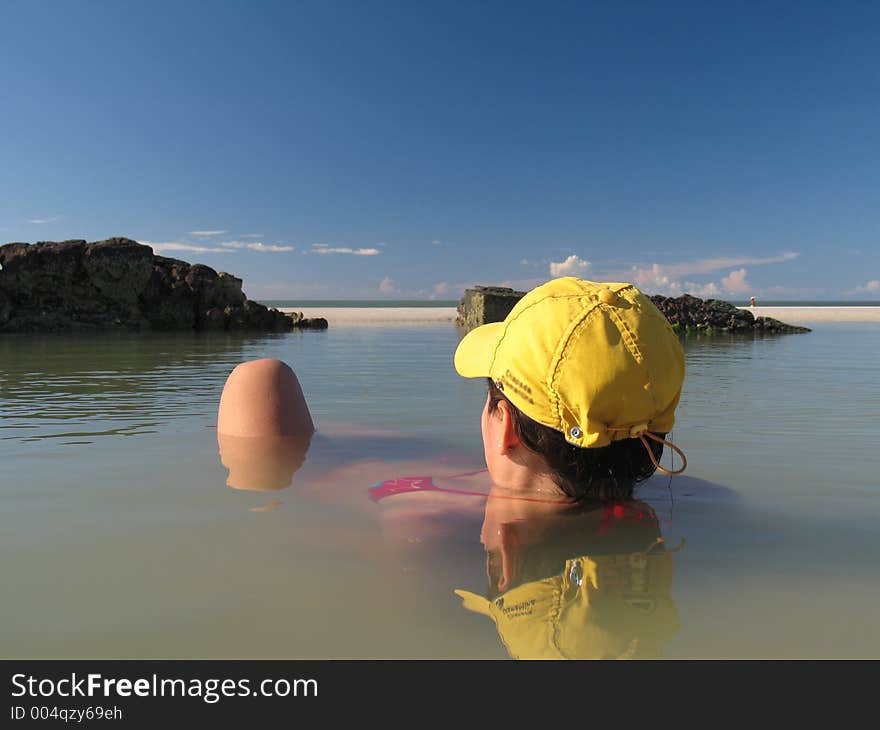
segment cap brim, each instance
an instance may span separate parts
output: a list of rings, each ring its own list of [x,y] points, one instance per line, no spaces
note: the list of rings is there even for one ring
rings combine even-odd
[[[497,322],[479,326],[466,334],[457,347],[454,358],[454,366],[459,375],[468,378],[491,377],[490,368],[495,356],[495,351],[504,331],[505,322]]]
[[[455,589],[454,593],[462,599],[464,608],[470,611],[487,616],[494,619],[491,610],[491,604],[487,599],[474,593],[460,589]]]

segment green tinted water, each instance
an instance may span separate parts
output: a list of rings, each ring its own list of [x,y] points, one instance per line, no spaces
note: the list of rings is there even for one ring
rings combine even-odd
[[[507,657],[509,653],[490,619],[464,609],[454,588],[486,595],[487,558],[479,537],[484,520],[482,499],[463,498],[452,518],[444,505],[412,502],[423,495],[390,498],[377,505],[366,498],[368,485],[389,477],[451,474],[481,462],[479,419],[484,393],[482,384],[457,378],[450,363],[459,333],[451,326],[365,327],[270,336],[8,337],[0,338],[0,542],[5,590],[0,656],[13,657]],[[642,492],[660,520],[673,570],[669,587],[636,559],[645,549],[593,537],[605,529],[586,523],[584,545],[563,545],[551,529],[534,544],[552,574],[575,569],[564,559],[589,557],[576,570],[599,566],[593,613],[580,615],[564,628],[588,638],[619,604],[602,602],[618,585],[640,594],[637,631],[599,654],[616,655],[656,634],[664,657],[877,657],[880,649],[875,617],[880,588],[875,542],[880,506],[873,427],[880,404],[876,380],[880,325],[820,324],[808,335],[755,339],[687,339],[688,374],[674,437],[691,461],[686,477],[654,479]],[[320,431],[291,487],[273,492],[230,489],[213,430],[217,403],[227,372],[241,360],[267,356],[282,358],[297,371]],[[673,629],[660,618],[670,601],[677,617]]]

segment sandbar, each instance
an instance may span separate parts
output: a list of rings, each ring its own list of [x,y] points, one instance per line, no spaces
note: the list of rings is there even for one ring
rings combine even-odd
[[[880,307],[873,306],[745,306],[739,308],[751,311],[756,316],[771,317],[790,324],[797,324],[815,322],[880,322]]]
[[[312,307],[298,308],[285,307],[280,309],[284,313],[301,312],[305,318],[325,317],[330,325],[371,325],[448,324],[454,324],[457,314],[456,307]],[[756,316],[772,317],[786,323],[795,324],[815,322],[880,322],[880,306],[744,306],[739,308],[750,311]]]
[[[454,324],[457,314],[456,307],[327,307],[285,308],[279,310],[286,313],[301,312],[305,318],[324,317],[329,325],[342,324],[375,325],[445,323]]]

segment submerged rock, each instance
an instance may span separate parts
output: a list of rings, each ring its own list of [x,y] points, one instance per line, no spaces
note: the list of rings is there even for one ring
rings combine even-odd
[[[0,247],[0,332],[80,331],[114,329],[133,330],[235,330],[286,331],[297,328],[320,329],[313,320],[297,320],[246,298],[239,278],[204,265],[156,255],[150,247],[124,237],[89,243],[81,239],[61,242],[11,243]]]
[[[677,332],[696,332],[710,334],[717,332],[750,333],[797,333],[810,332],[809,328],[791,325],[769,317],[755,317],[750,311],[739,308],[728,302],[715,299],[702,299],[686,294],[676,298],[654,295],[649,298],[666,317]],[[457,324],[468,330],[486,323],[502,321],[525,293],[499,287],[478,286],[466,290],[458,305]]]

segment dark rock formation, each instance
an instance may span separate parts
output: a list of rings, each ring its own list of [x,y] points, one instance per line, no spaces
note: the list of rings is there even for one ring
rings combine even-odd
[[[703,300],[687,294],[676,298],[655,295],[649,298],[666,317],[677,332],[696,332],[710,334],[717,332],[752,333],[795,333],[810,332],[809,328],[790,325],[769,317],[756,317],[748,310],[740,309],[729,302],[712,299]],[[477,286],[466,290],[458,305],[457,324],[468,330],[485,323],[502,321],[517,302],[525,293],[506,288]]]
[[[677,332],[732,332],[737,333],[754,332],[777,333],[797,333],[810,332],[809,328],[790,325],[769,317],[755,317],[749,310],[741,309],[728,302],[714,299],[703,300],[686,294],[676,298],[654,295],[649,298],[666,317]]]
[[[468,330],[485,323],[496,322],[504,320],[519,299],[526,294],[506,287],[477,286],[465,290],[464,294],[457,307],[458,314],[456,324]]]
[[[327,328],[326,320],[306,320],[302,316],[292,317],[247,299],[243,292],[241,279],[203,265],[155,255],[150,247],[125,238],[113,238],[95,243],[78,240],[60,242],[12,243],[0,247],[0,332],[76,331],[113,329],[136,330],[241,330],[286,331],[296,328],[311,329]]]
[[[303,312],[293,312],[287,314],[295,323],[296,328],[301,329],[322,330],[328,328],[328,322],[324,317],[310,318],[304,318]]]

